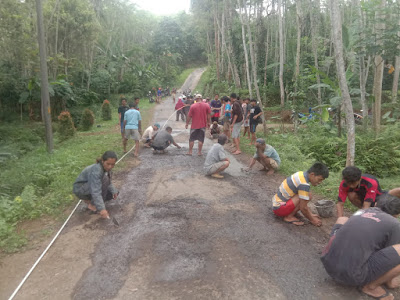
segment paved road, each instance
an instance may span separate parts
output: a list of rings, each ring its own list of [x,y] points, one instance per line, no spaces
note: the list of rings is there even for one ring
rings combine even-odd
[[[354,289],[336,285],[325,272],[319,259],[320,252],[327,241],[328,228],[317,228],[310,225],[299,227],[283,223],[272,215],[270,201],[281,180],[281,176],[268,177],[259,171],[249,174],[241,172],[242,163],[231,156],[232,166],[228,169],[224,181],[204,176],[202,169],[205,157],[189,157],[184,155],[188,148],[188,133],[182,121],[175,122],[175,116],[167,123],[173,128],[176,141],[186,149],[170,148],[168,154],[155,156],[149,148],[141,151],[139,164],[128,172],[119,175],[118,181],[121,186],[119,199],[123,204],[123,212],[115,205],[110,208],[110,212],[118,217],[121,224],[119,228],[107,225],[101,220],[81,214],[61,237],[58,244],[21,293],[20,299],[249,299],[363,299]],[[154,120],[164,123],[172,113],[174,106],[170,98],[156,107]],[[198,70],[185,84],[194,87],[202,70]],[[67,254],[72,243],[79,243],[81,249],[76,253]],[[207,139],[204,149],[206,153],[213,142]],[[95,233],[98,239],[93,240]]]

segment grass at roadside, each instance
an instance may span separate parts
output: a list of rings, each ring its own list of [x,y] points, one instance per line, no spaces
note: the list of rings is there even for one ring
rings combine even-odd
[[[0,249],[6,252],[13,252],[26,243],[23,233],[17,234],[15,230],[17,223],[22,220],[37,218],[45,214],[63,217],[61,213],[67,207],[76,201],[71,192],[73,182],[84,167],[94,163],[96,158],[107,150],[114,150],[120,158],[122,151],[121,135],[119,130],[117,109],[119,97],[114,95],[110,100],[113,105],[113,119],[109,121],[102,121],[98,114],[93,128],[89,131],[76,133],[74,137],[63,142],[57,142],[57,136],[55,136],[55,146],[53,155],[48,155],[43,144],[37,148],[33,149],[20,158],[11,159],[3,164],[0,178],[2,194],[0,194]],[[155,105],[143,100],[139,105],[143,120],[143,127],[148,124],[152,109]],[[134,145],[130,140],[128,147]],[[125,95],[130,99],[130,95]]]
[[[185,69],[178,77],[175,83],[175,85],[177,88],[181,88],[181,87],[187,78],[196,68],[188,68],[190,69]]]
[[[209,80],[209,76],[211,75],[211,71],[210,68],[207,68],[205,72],[204,72],[200,78],[200,79],[194,91],[198,91],[201,93],[205,94],[206,92],[206,87],[207,83]],[[205,95],[208,96],[210,95]]]

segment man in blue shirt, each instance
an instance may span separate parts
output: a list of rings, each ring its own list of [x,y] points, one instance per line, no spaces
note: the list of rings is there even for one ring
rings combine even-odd
[[[139,141],[142,133],[141,126],[141,115],[139,111],[135,109],[135,104],[130,102],[129,106],[129,110],[125,112],[124,119],[124,129],[125,137],[123,145],[124,149],[124,153],[128,152],[126,150],[127,142],[130,136],[134,141],[135,139],[135,151],[134,156],[138,157],[139,151]]]
[[[252,159],[248,168],[247,171],[251,170],[257,160],[259,162],[264,166],[263,170],[268,171],[267,174],[270,175],[272,174],[278,169],[281,162],[279,155],[275,149],[270,145],[266,144],[264,139],[260,138],[258,138],[255,145],[256,147],[256,152]]]

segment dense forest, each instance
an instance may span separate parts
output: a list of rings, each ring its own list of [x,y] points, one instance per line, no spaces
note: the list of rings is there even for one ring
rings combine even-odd
[[[129,1],[113,0],[43,0],[43,10],[52,113],[54,119],[63,111],[67,109],[74,113],[74,107],[100,103],[111,94],[133,93],[143,97],[145,93],[155,87],[172,85],[185,66],[195,63],[200,64],[206,61],[198,37],[199,33],[195,30],[191,15],[181,13],[173,17],[157,17],[148,12],[142,11]],[[0,9],[0,88],[0,121],[12,121],[16,119],[40,120],[40,78],[35,1],[3,0]]]

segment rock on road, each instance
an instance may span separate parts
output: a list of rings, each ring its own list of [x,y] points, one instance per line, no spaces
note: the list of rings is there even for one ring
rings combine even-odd
[[[120,227],[111,226],[95,216],[78,213],[15,299],[239,299],[364,299],[356,290],[335,284],[326,273],[319,259],[320,253],[327,241],[329,229],[307,225],[302,227],[286,224],[274,217],[271,208],[271,199],[282,179],[278,174],[270,177],[261,172],[241,173],[242,163],[230,155],[231,165],[227,170],[225,179],[219,180],[204,176],[203,171],[204,157],[197,157],[197,142],[192,157],[185,156],[188,146],[188,131],[181,120],[177,122],[174,115],[167,124],[172,127],[175,140],[186,149],[179,150],[171,145],[166,155],[154,155],[150,149],[142,149],[137,163],[130,154],[123,163],[136,166],[116,176],[120,190],[119,200],[122,204],[123,211],[116,205],[110,205],[110,213],[119,217]],[[154,120],[163,124],[174,111],[173,99],[166,99],[155,109]],[[203,70],[195,70],[182,88],[194,88]],[[208,139],[204,146],[205,154],[214,142]]]

